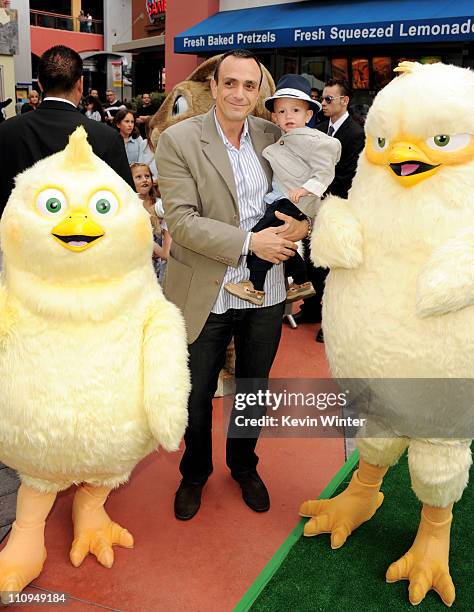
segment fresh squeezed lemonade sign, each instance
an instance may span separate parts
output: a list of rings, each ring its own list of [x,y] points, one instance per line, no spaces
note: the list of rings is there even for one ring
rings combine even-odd
[[[464,40],[472,40],[474,33],[474,17],[461,18],[454,18],[373,23],[342,25],[334,25],[271,29],[255,31],[241,31],[194,35],[182,35],[175,37],[175,52],[197,49],[213,51],[249,46],[260,48],[309,46],[323,42],[327,45],[353,44],[355,42],[361,44],[372,44],[406,42],[422,42]]]

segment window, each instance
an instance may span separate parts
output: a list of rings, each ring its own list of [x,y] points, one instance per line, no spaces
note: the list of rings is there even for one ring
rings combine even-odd
[[[327,58],[323,56],[308,56],[301,58],[301,75],[305,77],[310,83],[311,87],[317,88],[318,90],[322,91],[325,82],[328,78],[328,65]]]
[[[373,79],[373,88],[378,90],[382,88],[389,83],[392,79],[394,75],[392,72],[391,61],[391,57],[372,57]]]
[[[296,74],[298,71],[298,58],[297,53],[291,50],[287,50],[283,49],[278,51],[276,58],[276,68],[274,77],[276,82],[284,75],[289,73]]]
[[[334,58],[331,60],[332,70],[332,78],[345,80],[349,83],[348,62],[347,58]]]
[[[367,58],[356,58],[352,60],[352,87],[354,90],[361,89],[369,89],[369,62]]]

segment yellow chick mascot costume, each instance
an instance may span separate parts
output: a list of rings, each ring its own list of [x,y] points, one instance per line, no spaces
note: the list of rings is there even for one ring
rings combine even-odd
[[[74,484],[79,485],[73,503],[74,539],[70,553],[71,562],[78,567],[90,551],[105,568],[113,566],[113,545],[133,547],[133,536],[109,518],[103,507],[110,490],[125,482],[136,464],[159,445],[168,450],[177,450],[186,426],[189,383],[185,329],[180,312],[163,297],[151,264],[152,236],[149,218],[136,194],[107,164],[94,155],[81,126],[72,135],[65,150],[42,160],[19,176],[1,221],[1,244],[4,256],[4,270],[0,291],[0,460],[18,471],[22,483],[19,489],[16,518],[7,544],[0,554],[0,588],[4,601],[10,591],[19,591],[40,574],[46,557],[43,526],[58,492]]]
[[[440,64],[426,65],[404,62],[396,70],[402,74],[383,89],[375,99],[366,121],[366,143],[348,199],[328,198],[318,215],[312,237],[312,257],[317,265],[331,268],[325,287],[323,318],[327,353],[333,374],[338,377],[376,379],[431,379],[474,378],[474,73],[468,69]],[[414,439],[394,436],[359,438],[360,464],[347,489],[334,499],[305,501],[299,513],[310,518],[304,529],[306,537],[329,531],[332,548],[340,548],[353,530],[373,516],[384,497],[379,490],[385,473],[407,448],[413,490],[423,504],[418,532],[410,551],[387,569],[386,582],[409,580],[409,599],[413,605],[421,602],[430,588],[436,591],[448,607],[455,601],[455,590],[449,571],[449,545],[453,503],[459,500],[466,485],[471,462],[470,439]]]

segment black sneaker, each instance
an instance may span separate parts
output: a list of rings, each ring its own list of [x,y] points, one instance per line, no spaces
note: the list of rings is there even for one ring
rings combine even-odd
[[[174,508],[175,517],[180,520],[188,520],[194,517],[200,508],[202,491],[204,485],[189,484],[182,480],[178,489],[175,495]]]
[[[242,496],[244,501],[250,508],[256,512],[265,512],[269,510],[270,506],[270,501],[268,492],[266,487],[256,470],[251,471],[238,474],[232,474],[232,478],[240,484],[242,491]]]

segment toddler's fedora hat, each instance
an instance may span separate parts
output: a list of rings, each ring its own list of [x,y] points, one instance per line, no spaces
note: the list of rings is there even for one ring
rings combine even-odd
[[[316,113],[321,110],[321,104],[310,97],[311,87],[309,81],[303,76],[295,74],[287,74],[280,78],[277,84],[275,92],[273,96],[269,97],[264,100],[265,107],[271,112],[273,112],[274,100],[281,98],[290,98],[303,100],[309,103],[311,109]]]

